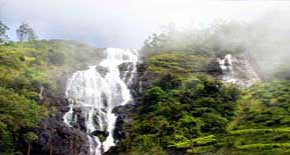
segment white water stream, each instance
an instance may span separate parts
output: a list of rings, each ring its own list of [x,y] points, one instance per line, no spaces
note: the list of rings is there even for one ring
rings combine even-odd
[[[67,84],[66,95],[70,103],[68,112],[64,116],[64,122],[72,127],[80,122],[80,120],[84,121],[86,133],[87,133],[90,145],[90,155],[100,155],[104,152],[108,151],[112,146],[115,146],[115,141],[113,135],[117,116],[112,111],[115,107],[127,104],[132,101],[132,97],[128,88],[134,77],[136,70],[136,65],[138,60],[137,51],[135,50],[131,50],[108,48],[105,52],[107,56],[104,60],[100,62],[97,66],[89,66],[89,69],[75,72],[69,80]],[[98,136],[92,133],[99,132],[108,133],[103,143]],[[122,77],[119,66],[125,63],[127,67]],[[75,114],[77,110],[78,114]]]
[[[232,60],[232,55],[229,54],[225,56],[224,59],[218,59],[219,64],[221,69],[223,73],[223,75],[222,80],[227,83],[235,83],[236,81],[236,80],[233,75],[234,75],[233,65]]]
[[[256,83],[257,82],[261,81],[261,80],[250,62],[248,57],[245,55],[241,55],[238,57],[234,57],[230,54],[228,54],[222,59],[218,58],[219,65],[222,71],[222,76],[221,80],[225,82],[226,83],[231,83],[239,85],[244,87],[248,87]]]

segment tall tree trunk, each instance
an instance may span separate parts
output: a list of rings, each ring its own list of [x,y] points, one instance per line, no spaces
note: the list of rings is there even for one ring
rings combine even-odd
[[[27,155],[30,155],[31,149],[31,143],[28,144]]]

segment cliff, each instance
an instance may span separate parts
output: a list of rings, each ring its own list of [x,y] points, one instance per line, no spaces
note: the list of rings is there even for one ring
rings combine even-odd
[[[71,41],[55,40],[43,40],[39,41],[16,43],[10,43],[0,46],[0,58],[1,64],[0,68],[1,72],[0,78],[1,98],[1,110],[2,108],[0,123],[1,134],[0,141],[0,152],[8,153],[19,152],[26,153],[28,146],[32,143],[32,153],[37,154],[44,154],[52,151],[53,154],[67,154],[71,151],[78,150],[86,150],[86,138],[77,130],[71,129],[64,124],[62,120],[62,113],[67,110],[62,108],[68,104],[64,94],[67,78],[71,76],[73,71],[85,69],[88,65],[97,63],[103,56],[102,49],[98,49],[84,44]],[[76,143],[72,145],[71,141],[81,141],[84,143]],[[8,97],[8,91],[12,94]],[[20,97],[23,99],[18,99]]]

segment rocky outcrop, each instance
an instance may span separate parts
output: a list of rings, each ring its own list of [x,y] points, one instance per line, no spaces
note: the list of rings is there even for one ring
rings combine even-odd
[[[233,83],[243,87],[247,87],[261,81],[260,75],[258,74],[257,69],[253,63],[254,62],[250,59],[248,54],[244,53],[239,53],[241,54],[232,55],[228,54],[223,58],[217,58],[220,63],[220,67],[223,70],[221,75],[217,76],[217,78],[222,80],[227,83]]]
[[[75,129],[70,127],[64,123],[62,119],[63,115],[68,109],[67,104],[68,106],[68,101],[65,97],[64,91],[67,79],[69,77],[69,73],[65,73],[60,77],[58,78],[57,82],[57,86],[58,86],[57,90],[53,91],[49,88],[43,87],[42,93],[42,97],[39,104],[50,103],[50,107],[51,111],[50,117],[45,119],[40,123],[39,127],[36,131],[38,134],[38,140],[33,143],[32,148],[32,154],[39,155],[45,154],[62,155],[87,155],[89,149],[87,136],[81,132],[81,127]]]
[[[72,74],[72,72],[64,72],[61,76],[57,78],[57,88],[54,90],[46,86],[43,86],[41,96],[40,104],[45,104],[49,103],[50,116],[42,121],[41,122],[36,132],[38,135],[38,140],[33,143],[31,153],[37,155],[47,154],[58,155],[89,155],[89,145],[87,135],[83,133],[84,128],[81,124],[74,128],[69,126],[63,122],[63,116],[69,109],[68,105],[68,101],[65,96],[65,92],[66,84],[68,79]]]
[[[86,135],[78,129],[71,128],[55,117],[51,117],[41,122],[40,127],[38,130],[38,134],[39,138],[33,145],[32,155],[33,154],[47,154],[51,153],[54,155],[87,155],[88,153],[89,148]]]

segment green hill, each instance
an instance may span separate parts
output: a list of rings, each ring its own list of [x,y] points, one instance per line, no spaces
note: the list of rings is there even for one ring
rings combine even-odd
[[[133,118],[133,122],[124,123],[129,136],[122,140],[116,151],[131,155],[144,154],[153,155],[168,154],[203,154],[246,155],[285,155],[290,153],[290,121],[290,98],[289,93],[290,85],[290,81],[270,81],[254,85],[249,88],[242,88],[229,84],[224,84],[211,75],[205,72],[195,72],[201,68],[206,68],[212,58],[192,53],[174,54],[157,54],[149,56],[145,61],[146,67],[144,75],[153,74],[159,76],[151,79],[151,84],[144,92],[141,103],[137,103],[137,108],[128,116]]]
[[[114,151],[118,154],[134,155],[145,154],[151,155],[172,154],[208,154],[241,155],[283,155],[290,154],[290,98],[289,94],[290,88],[290,82],[282,80],[270,81],[259,83],[248,88],[242,88],[235,85],[223,83],[214,76],[220,72],[213,73],[215,56],[220,54],[213,51],[207,54],[192,51],[181,52],[165,52],[150,54],[144,58],[144,67],[140,79],[147,82],[142,95],[128,116],[133,121],[125,121],[124,128],[127,134],[118,144]],[[47,41],[46,40],[29,42],[0,45],[0,154],[12,154],[16,152],[21,153],[38,137],[36,130],[40,121],[55,114],[59,103],[54,99],[63,97],[63,84],[73,71],[84,69],[90,64],[94,64],[103,57],[102,50],[82,44],[70,41],[55,40]],[[40,93],[44,87],[44,94]]]
[[[38,41],[18,43],[11,43],[0,46],[0,130],[0,154],[16,152],[37,138],[37,135],[33,132],[43,118],[54,115],[55,111],[55,107],[58,103],[53,99],[63,95],[63,85],[61,85],[61,79],[70,75],[73,71],[86,68],[88,64],[93,64],[98,60],[102,58],[101,49],[97,49],[84,44],[70,41],[54,40],[48,41],[42,40],[44,41]],[[40,94],[41,89],[44,89],[43,94]]]

